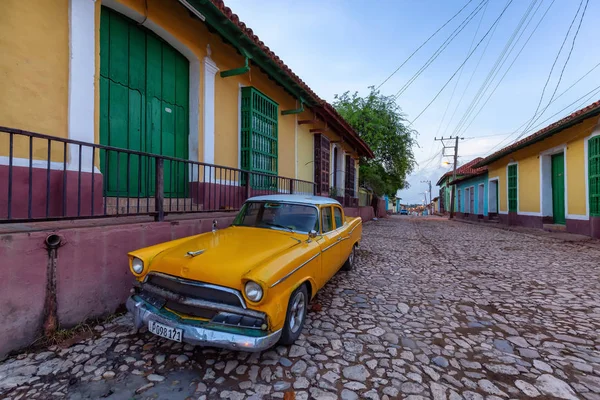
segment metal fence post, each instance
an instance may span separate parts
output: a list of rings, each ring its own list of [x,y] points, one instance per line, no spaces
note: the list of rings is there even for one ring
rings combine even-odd
[[[248,170],[244,173],[246,174],[245,191],[245,200],[246,200],[251,197],[251,186],[250,184],[251,174]]]
[[[156,160],[155,183],[155,210],[156,212],[155,221],[159,222],[164,220],[164,159],[157,157]]]
[[[290,194],[294,194],[294,188],[295,190],[294,186],[295,182],[292,178],[290,181]]]

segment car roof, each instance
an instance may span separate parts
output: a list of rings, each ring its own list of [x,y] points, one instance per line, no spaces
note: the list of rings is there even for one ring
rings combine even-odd
[[[267,195],[251,197],[246,201],[262,201],[285,202],[289,202],[305,204],[316,205],[333,204],[341,206],[341,204],[336,200],[328,197],[297,194],[280,194],[278,195]]]

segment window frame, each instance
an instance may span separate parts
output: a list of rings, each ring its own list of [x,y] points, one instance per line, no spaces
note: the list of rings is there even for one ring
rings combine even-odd
[[[344,215],[342,210],[341,207],[337,206],[333,206],[333,220],[335,224],[335,229],[339,229],[339,228],[343,227],[344,223]],[[336,210],[339,210],[341,219],[341,225],[338,226],[335,214]]]
[[[507,206],[508,212],[518,212],[518,163],[514,163],[507,166]],[[515,183],[511,186],[511,181]],[[512,171],[515,174],[511,174]],[[511,193],[513,194],[511,197]]]
[[[321,234],[326,234],[332,232],[336,229],[335,226],[335,222],[332,207],[328,205],[329,206],[322,206],[320,210],[320,216],[321,214],[320,222]],[[325,230],[324,217],[325,219],[325,210],[329,210],[330,215],[331,219],[331,229],[326,231]]]
[[[600,217],[600,135],[589,137],[588,142],[587,166],[588,168],[588,189],[589,215],[592,217]],[[595,149],[596,153],[592,154]]]

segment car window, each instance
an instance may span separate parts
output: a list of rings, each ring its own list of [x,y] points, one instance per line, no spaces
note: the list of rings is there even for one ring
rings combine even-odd
[[[325,207],[323,208],[322,209],[322,221],[323,233],[329,232],[329,231],[333,230],[333,224],[331,207]]]
[[[337,228],[341,227],[343,225],[342,214],[341,209],[338,207],[334,207],[334,215],[336,227]]]
[[[319,226],[317,209],[312,206],[274,202],[247,202],[242,208],[233,223],[234,226],[248,226],[272,229],[287,229],[299,232],[307,232]]]

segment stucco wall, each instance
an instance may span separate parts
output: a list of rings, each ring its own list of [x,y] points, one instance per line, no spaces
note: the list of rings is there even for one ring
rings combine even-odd
[[[67,137],[67,119],[69,64],[69,41],[68,0],[49,1],[45,0],[7,0],[2,2],[0,17],[0,125],[45,133],[61,137]],[[29,141],[25,139],[15,140],[15,157],[28,157]],[[34,141],[33,159],[47,159],[47,148],[39,141]],[[0,156],[7,156],[9,147],[9,135],[0,133]],[[62,149],[55,148],[52,155],[52,161],[62,161]]]
[[[488,216],[488,180],[487,173],[462,182],[457,185],[457,190],[461,190],[461,209],[457,211],[465,214],[465,189],[473,187],[474,197],[474,210],[471,211],[470,214],[474,214]],[[484,185],[483,196],[483,210],[480,210],[479,203],[479,187],[482,183]],[[457,207],[457,201],[455,201],[455,207]]]
[[[563,145],[566,149],[565,154],[566,171],[565,175],[567,208],[567,219],[572,215],[586,216],[587,203],[585,165],[585,143],[594,130],[598,121],[598,118],[591,118],[585,121],[549,138],[508,155],[488,166],[488,174],[490,179],[499,177],[499,194],[500,212],[508,213],[507,194],[507,165],[513,161],[518,163],[518,188],[519,196],[518,213],[530,213],[542,215],[541,204],[540,181],[541,177],[540,156],[553,148],[558,152]]]

